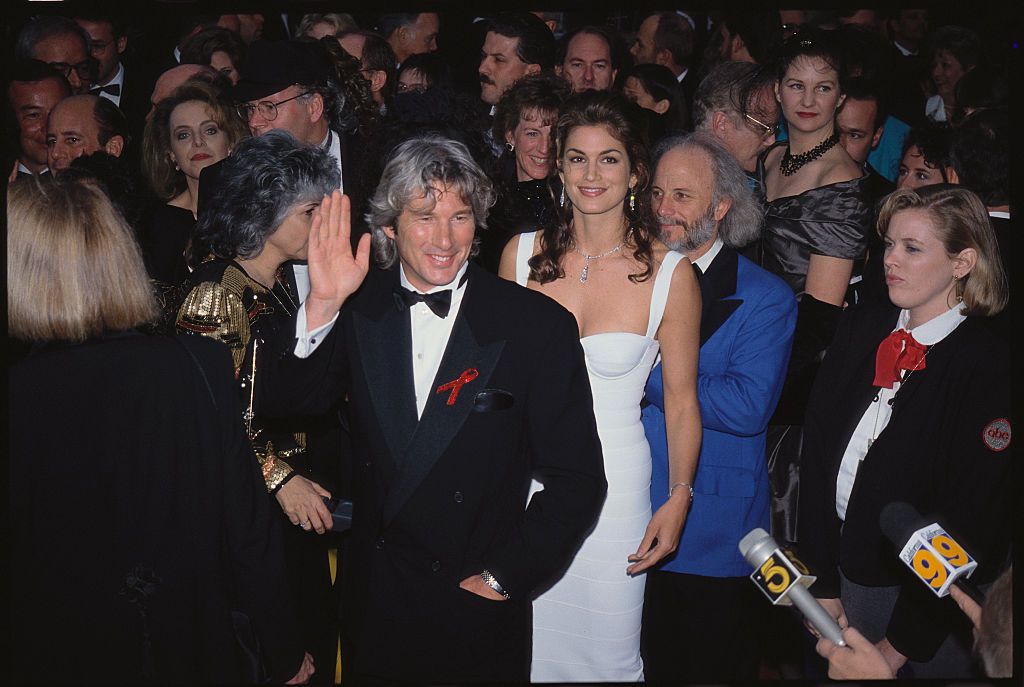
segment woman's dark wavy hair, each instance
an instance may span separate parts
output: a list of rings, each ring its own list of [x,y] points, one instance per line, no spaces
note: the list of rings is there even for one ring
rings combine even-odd
[[[623,236],[627,246],[633,249],[633,257],[644,267],[641,271],[629,276],[630,281],[639,282],[649,279],[654,272],[653,243],[655,236],[648,221],[647,192],[651,177],[648,153],[641,123],[636,119],[635,110],[629,101],[619,94],[606,91],[587,90],[572,96],[563,104],[554,130],[559,168],[562,164],[566,140],[573,129],[583,126],[602,126],[623,145],[629,161],[630,173],[636,175],[637,183],[632,189],[635,199],[635,209],[630,209],[628,196],[623,199],[623,213],[626,224]],[[556,222],[542,230],[540,252],[530,259],[531,277],[543,284],[565,276],[561,264],[563,256],[576,245],[572,224],[573,216],[572,204],[568,200],[560,211]]]
[[[272,130],[260,136],[246,139],[239,143],[232,154],[221,163],[220,173],[210,180],[216,182],[209,201],[201,212],[194,230],[192,264],[203,258],[196,251],[208,252],[221,259],[250,258],[260,254],[269,236],[278,229],[289,213],[297,204],[319,200],[340,185],[340,174],[335,159],[325,149],[300,143],[288,131]],[[204,173],[202,183],[208,182]]]

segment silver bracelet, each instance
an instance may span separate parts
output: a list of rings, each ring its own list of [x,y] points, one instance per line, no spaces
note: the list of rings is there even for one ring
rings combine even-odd
[[[669,500],[673,495],[674,491],[677,487],[683,486],[688,487],[691,503],[694,497],[694,491],[692,487],[689,483],[685,482],[677,482],[671,486],[668,492],[668,496]]]
[[[493,590],[501,595],[506,599],[510,599],[510,596],[500,584],[491,572],[485,569],[479,574],[485,584]]]

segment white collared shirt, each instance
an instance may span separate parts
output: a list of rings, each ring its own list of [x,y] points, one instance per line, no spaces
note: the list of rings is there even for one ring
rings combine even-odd
[[[121,87],[122,93],[124,88],[124,83],[125,71],[123,65],[119,63],[118,65],[118,69],[113,78],[105,84],[96,84],[95,87],[104,86],[117,85]],[[98,95],[109,100],[119,107],[120,105],[121,95],[115,95],[105,92],[100,92]]]
[[[896,380],[892,389],[880,388],[858,424],[843,455],[836,483],[836,511],[840,519],[845,521],[845,516],[859,466],[869,449],[870,443],[882,433],[891,418],[892,408],[888,402],[894,398],[900,387],[900,382]],[[956,329],[966,318],[960,311],[960,304],[911,330],[907,330],[915,340],[924,345],[931,346],[940,342]],[[896,327],[893,331],[906,328],[909,318],[909,311],[904,309],[900,313]]]
[[[1010,213],[1007,211],[989,211],[988,213],[990,217],[1004,219],[1010,220]]]
[[[724,244],[720,236],[716,236],[715,240],[711,247],[701,256],[692,263],[704,274],[710,266],[721,250]]]
[[[426,403],[433,391],[432,387],[465,293],[465,282],[459,285],[468,267],[468,262],[461,267],[452,283],[435,287],[426,292],[413,288],[405,275],[404,268],[400,265],[400,282],[403,287],[422,293],[430,293],[453,288],[450,310],[446,318],[437,317],[424,302],[417,303],[408,309],[411,320],[412,357],[415,392],[418,416],[422,416]],[[306,332],[306,313],[304,307],[300,307],[296,318],[296,342],[294,353],[298,358],[305,358],[312,354],[333,327],[337,320],[337,314],[327,323],[310,332]]]
[[[405,276],[404,267],[400,266],[400,282],[403,287],[421,293],[431,293],[447,290],[453,290],[450,310],[446,318],[437,317],[423,301],[408,308],[411,321],[412,357],[416,404],[418,417],[422,416],[427,401],[434,392],[433,385],[465,293],[466,283],[457,286],[467,270],[468,263],[464,263],[453,281],[447,285],[435,287],[426,292],[414,288]]]
[[[918,51],[913,51],[903,46],[897,41],[894,40],[892,43],[903,56],[914,56],[918,55]]]
[[[682,72],[676,77],[677,83],[682,83],[682,82],[686,77],[689,71],[689,67],[685,67]]]

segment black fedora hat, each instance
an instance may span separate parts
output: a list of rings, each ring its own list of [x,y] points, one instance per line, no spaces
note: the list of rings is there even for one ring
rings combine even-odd
[[[292,41],[259,41],[253,42],[240,69],[240,80],[228,93],[235,102],[241,103],[263,99],[292,85],[311,87],[324,84],[329,74],[328,64],[312,43]]]

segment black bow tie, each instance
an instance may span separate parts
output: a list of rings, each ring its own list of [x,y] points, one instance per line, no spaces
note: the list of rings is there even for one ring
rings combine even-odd
[[[395,302],[400,311],[411,307],[419,302],[425,303],[435,315],[441,318],[446,318],[451,307],[452,289],[447,289],[442,291],[424,294],[407,289],[401,286],[396,286],[394,290]]]
[[[120,96],[121,92],[121,84],[110,84],[105,86],[97,86],[90,89],[90,94],[99,95],[102,93],[106,93],[115,96]]]

